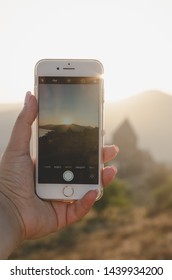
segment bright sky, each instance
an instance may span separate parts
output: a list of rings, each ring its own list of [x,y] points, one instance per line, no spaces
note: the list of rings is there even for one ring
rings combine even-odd
[[[106,100],[113,101],[148,90],[155,89],[161,90],[167,93],[172,93],[172,0],[88,0],[84,1],[78,0],[0,0],[0,76],[1,80],[0,85],[0,103],[5,102],[21,102],[27,90],[33,90],[33,71],[35,63],[40,59],[45,58],[95,58],[101,60],[104,65],[105,71],[105,96]]]
[[[79,125],[88,126],[88,125],[93,127],[98,126],[98,106],[95,105],[98,103],[98,98],[99,86],[94,84],[88,84],[84,86],[77,84],[78,85],[73,84],[69,86],[68,84],[63,85],[59,84],[48,84],[50,85],[40,84],[40,90],[41,92],[39,106],[40,111],[39,116],[39,124],[43,125],[48,124],[71,124],[73,123]],[[72,94],[69,93],[72,92]],[[97,110],[94,109],[97,108]]]

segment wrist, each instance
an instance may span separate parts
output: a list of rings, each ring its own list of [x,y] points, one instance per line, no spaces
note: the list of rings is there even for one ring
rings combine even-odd
[[[7,259],[9,256],[13,251],[22,241],[22,232],[18,217],[17,216],[16,212],[15,207],[8,197],[7,197],[2,193],[0,191],[0,241],[1,239],[0,246],[0,259]]]

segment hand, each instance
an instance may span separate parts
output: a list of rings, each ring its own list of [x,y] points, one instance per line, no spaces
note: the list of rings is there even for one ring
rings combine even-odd
[[[63,202],[56,201],[50,202],[41,200],[35,193],[34,186],[34,165],[29,152],[31,133],[31,126],[37,115],[37,102],[35,97],[29,92],[26,94],[25,103],[23,109],[19,115],[14,126],[10,140],[6,150],[1,160],[0,167],[0,204],[3,204],[6,213],[8,213],[6,222],[10,224],[11,220],[14,225],[12,226],[10,235],[14,235],[13,230],[17,231],[19,236],[16,242],[19,243],[23,240],[37,238],[56,231],[66,226],[79,220],[88,212],[95,201],[97,195],[96,191],[90,191],[81,199],[70,204]],[[108,185],[114,177],[116,173],[116,167],[106,167],[102,172],[102,178],[104,186]],[[104,162],[107,162],[115,157],[118,151],[118,147],[114,146],[104,147],[103,154]],[[0,213],[0,220],[2,217]]]

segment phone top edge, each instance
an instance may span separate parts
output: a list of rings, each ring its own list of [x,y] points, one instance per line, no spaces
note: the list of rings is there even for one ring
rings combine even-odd
[[[42,72],[46,74],[46,67],[48,68],[58,66],[63,67],[63,69],[69,65],[71,65],[71,67],[80,67],[81,71],[81,73],[84,68],[86,69],[89,67],[90,69],[95,68],[97,73],[97,75],[103,75],[104,73],[104,69],[103,65],[99,60],[95,59],[60,59],[47,58],[43,59],[40,59],[35,65],[34,72],[35,76],[39,76],[42,75]],[[56,63],[59,63],[59,65],[56,65]],[[47,75],[48,73],[50,71],[47,71]],[[54,72],[56,71],[54,70],[53,70]],[[84,70],[83,73],[84,75]],[[58,72],[57,75],[58,77]]]

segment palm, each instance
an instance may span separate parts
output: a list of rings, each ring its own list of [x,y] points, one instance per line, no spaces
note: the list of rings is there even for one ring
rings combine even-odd
[[[24,238],[34,238],[42,236],[61,228],[76,221],[86,214],[93,203],[96,195],[92,194],[92,199],[90,202],[90,194],[88,193],[85,198],[72,204],[68,204],[64,202],[50,202],[41,200],[35,193],[34,188],[34,168],[32,160],[28,154],[23,155],[15,152],[7,151],[4,156],[2,161],[1,168],[2,178],[5,177],[5,174],[8,174],[8,181],[6,181],[6,186],[3,191],[4,193],[9,199],[12,205],[17,211],[20,215],[24,234],[25,234]]]

